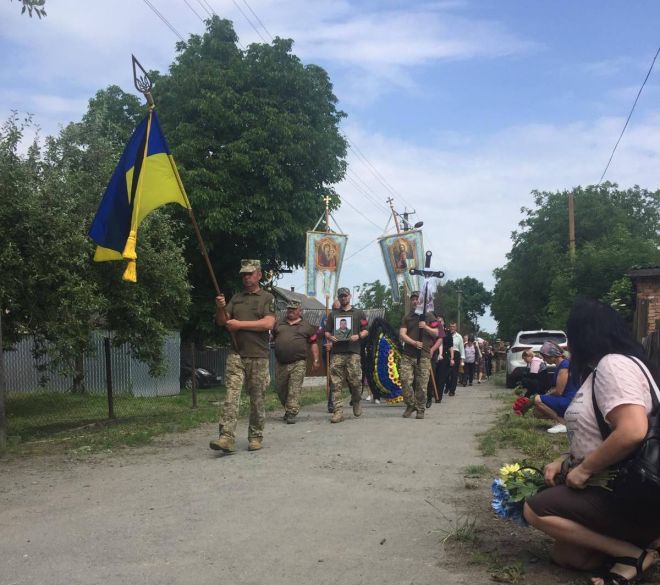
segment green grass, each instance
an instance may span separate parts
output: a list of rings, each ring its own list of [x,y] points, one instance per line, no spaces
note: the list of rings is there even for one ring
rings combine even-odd
[[[116,419],[108,419],[106,396],[97,396],[49,393],[10,396],[7,401],[8,439],[8,453],[19,454],[72,451],[81,453],[105,451],[148,444],[153,438],[166,433],[182,432],[210,422],[218,422],[219,406],[223,402],[225,393],[223,386],[198,391],[198,407],[193,409],[190,391],[173,396],[141,398],[128,396],[116,396],[114,402]],[[302,406],[325,401],[325,388],[304,389],[302,397]],[[266,411],[274,411],[282,408],[275,393],[270,389],[266,395]],[[240,416],[245,416],[249,409],[249,401],[244,394],[241,401]]]
[[[513,413],[512,405],[516,398],[511,390],[498,389],[493,397],[502,402],[494,425],[486,431],[478,435],[479,447],[483,456],[494,456],[499,449],[514,449],[522,452],[526,464],[541,468],[546,464],[556,458],[560,453],[568,451],[568,443],[566,434],[557,434],[553,435],[546,432],[551,423],[547,420],[534,418],[529,411],[525,416],[518,416]]]
[[[474,478],[482,477],[488,475],[490,472],[489,468],[486,465],[480,464],[476,465],[469,465],[465,467],[463,471],[465,477],[469,477]]]

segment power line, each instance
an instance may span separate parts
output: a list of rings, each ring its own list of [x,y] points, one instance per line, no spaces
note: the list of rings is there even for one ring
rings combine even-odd
[[[182,42],[186,42],[184,38],[176,29],[155,7],[149,0],[143,0],[145,3],[156,15]]]
[[[379,225],[369,218],[361,211],[348,201],[348,199],[344,198],[341,200],[350,206],[350,207],[365,219],[368,221],[378,229],[383,229]]]
[[[265,38],[250,19],[245,12],[241,7],[236,0],[231,0],[236,7],[241,13],[245,19],[264,43],[269,42]]]
[[[366,163],[374,176],[392,196],[399,198],[405,204],[411,207],[413,207],[402,195],[395,190],[372,163],[367,158],[357,146],[357,145],[351,142],[347,137],[346,139],[350,149],[362,160]]]
[[[660,53],[660,47],[659,47],[653,59],[648,71],[638,92],[623,128],[610,156],[604,171],[603,172],[598,183],[599,186],[604,179],[605,175],[608,170],[618,146],[629,123],[643,89],[645,87],[646,83],[650,76],[657,58]]]
[[[188,0],[183,0],[185,3],[190,9],[198,18],[200,21],[204,22],[204,20],[195,10],[189,2]]]
[[[266,27],[263,22],[252,8],[248,2],[246,1],[248,0],[243,0],[243,2],[247,7],[256,19],[266,33],[270,36],[271,40],[274,40],[274,37]]]
[[[206,10],[209,15],[209,16],[216,15],[216,13],[212,6],[211,6],[207,0],[197,0],[200,5]]]
[[[349,256],[344,259],[344,263],[355,256],[363,251],[368,247],[379,239],[378,237],[377,237],[355,252]]]
[[[347,169],[346,179],[352,182],[361,193],[365,195],[376,207],[388,214],[391,212],[378,198],[379,197],[363,179],[353,171],[351,169]]]

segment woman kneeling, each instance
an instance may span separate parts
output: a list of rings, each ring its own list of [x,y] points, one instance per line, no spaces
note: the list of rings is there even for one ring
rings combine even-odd
[[[524,509],[525,518],[531,525],[556,539],[552,554],[554,561],[563,566],[584,570],[593,569],[608,560],[606,572],[592,579],[594,585],[623,585],[637,581],[657,560],[660,543],[660,503],[652,504],[618,499],[609,490],[593,485],[595,476],[627,458],[642,443],[648,428],[648,414],[652,407],[649,385],[643,371],[653,380],[641,345],[633,339],[623,321],[615,311],[603,303],[592,301],[580,301],[573,306],[567,326],[571,358],[571,373],[575,380],[584,381],[565,413],[570,449],[569,457],[559,459],[545,467],[545,479],[550,488],[527,500]],[[602,439],[592,401],[592,378],[596,370],[594,389],[598,406],[611,431],[606,440]],[[656,382],[652,390],[660,397]]]

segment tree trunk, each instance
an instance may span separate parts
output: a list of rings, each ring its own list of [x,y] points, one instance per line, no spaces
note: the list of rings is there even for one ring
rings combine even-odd
[[[83,354],[76,357],[74,366],[73,383],[72,392],[75,394],[83,394],[85,391],[84,368],[84,358]]]

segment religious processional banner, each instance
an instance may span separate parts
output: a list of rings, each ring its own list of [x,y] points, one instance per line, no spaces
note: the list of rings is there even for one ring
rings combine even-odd
[[[424,268],[424,253],[422,232],[418,230],[411,230],[400,233],[379,238],[379,242],[386,270],[392,290],[394,302],[400,302],[399,288],[403,283],[409,292],[419,290],[421,283],[420,276],[411,276],[409,272],[411,268]]]
[[[338,285],[341,267],[348,239],[347,235],[330,232],[317,232],[311,231],[307,233],[306,248],[306,295],[314,297],[317,293],[317,282],[320,281],[320,289],[323,296],[334,298]]]

